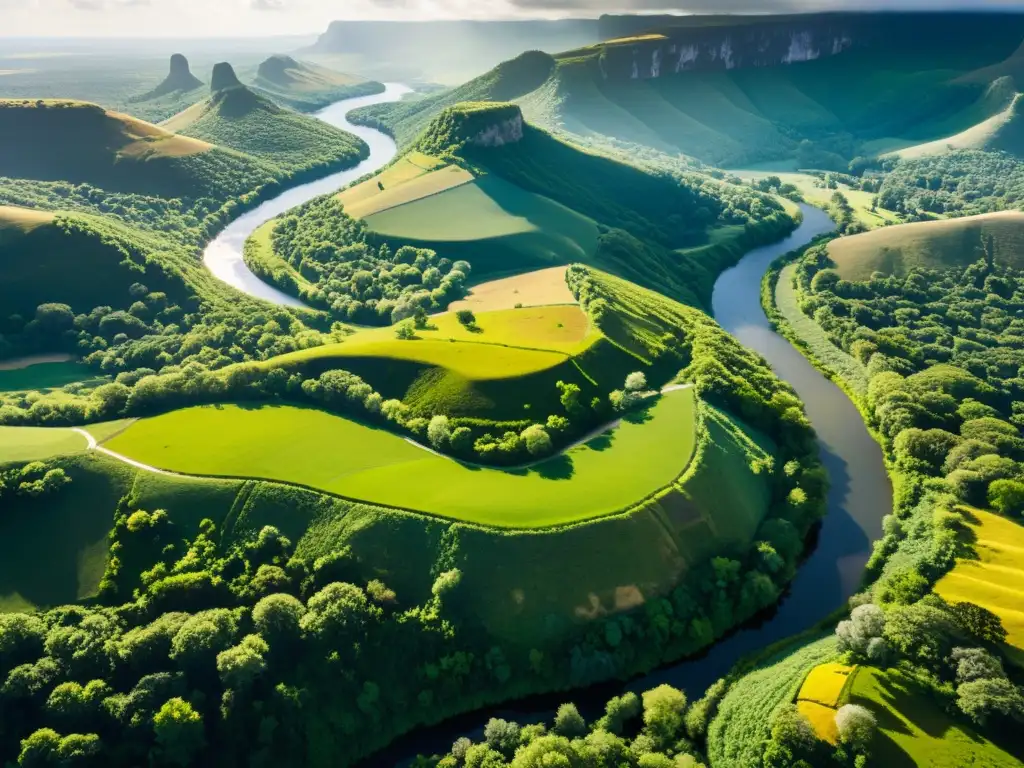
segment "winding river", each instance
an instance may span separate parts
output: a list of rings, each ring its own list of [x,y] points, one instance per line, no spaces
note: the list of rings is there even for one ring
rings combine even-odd
[[[817,371],[789,342],[773,331],[760,305],[761,278],[772,261],[834,228],[830,218],[821,210],[803,205],[804,222],[785,240],[752,251],[717,279],[713,296],[713,312],[720,325],[742,343],[766,358],[779,377],[790,383],[804,402],[817,433],[821,457],[831,478],[827,515],[818,532],[816,545],[777,608],[764,618],[736,631],[701,656],[666,666],[625,683],[608,683],[570,692],[533,697],[496,708],[470,713],[409,734],[366,762],[367,766],[403,764],[418,753],[444,753],[459,735],[478,736],[484,722],[495,715],[525,723],[551,719],[558,703],[574,700],[587,717],[598,714],[608,699],[624,690],[643,691],[665,682],[686,690],[694,696],[724,674],[743,656],[816,625],[856,593],[873,541],[881,536],[881,520],[892,508],[892,488],[884,467],[881,449],[867,431],[859,413],[843,391]],[[397,152],[393,140],[377,131],[350,124],[345,115],[357,107],[398,99],[410,89],[391,83],[382,94],[342,101],[323,110],[316,116],[363,138],[371,148],[370,157],[355,168],[289,190],[236,220],[210,244],[203,261],[215,276],[250,295],[283,305],[302,306],[300,301],[267,285],[248,270],[241,257],[244,240],[262,223],[316,196],[330,192],[386,164]]]
[[[397,151],[395,143],[391,138],[376,130],[352,124],[347,119],[347,113],[358,108],[380,103],[397,101],[412,90],[405,85],[388,83],[382,93],[339,101],[314,114],[316,117],[331,125],[356,135],[369,145],[370,155],[355,167],[294,187],[267,201],[236,219],[217,236],[205,249],[203,261],[212,274],[224,282],[249,295],[281,305],[296,307],[306,306],[300,300],[265,283],[248,269],[243,260],[243,249],[246,239],[260,226],[271,219],[318,196],[338,190],[365,175],[380,169],[394,157]]]

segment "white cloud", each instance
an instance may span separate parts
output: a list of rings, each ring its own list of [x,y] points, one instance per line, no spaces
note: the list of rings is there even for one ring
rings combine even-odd
[[[653,12],[661,10],[731,11],[756,10],[760,12],[851,8],[910,7],[1024,8],[1024,0],[0,0],[3,16],[0,36],[162,37],[245,36],[319,33],[334,19],[375,19],[488,18],[594,16],[606,12]]]

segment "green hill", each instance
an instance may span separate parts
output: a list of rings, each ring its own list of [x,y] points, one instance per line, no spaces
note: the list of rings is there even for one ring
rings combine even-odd
[[[214,70],[210,96],[164,122],[162,126],[165,130],[202,140],[248,154],[291,172],[302,172],[339,164],[350,165],[368,155],[368,148],[360,139],[314,118],[302,115],[274,104],[271,100],[240,84],[229,64],[218,64]]]
[[[1024,267],[1024,213],[1013,211],[1002,212],[947,220],[914,223],[878,229],[873,231],[832,241],[827,248],[841,278],[852,281],[867,280],[874,271],[903,276],[915,268],[942,270],[966,267],[984,257],[989,248],[996,263],[1019,269]]]
[[[173,95],[178,97],[202,87],[203,82],[192,74],[187,58],[181,54],[173,54],[170,59],[170,66],[168,75],[160,84],[150,91],[135,98],[131,101],[143,102],[164,99]]]
[[[948,19],[921,20],[937,29],[935,39],[900,43],[900,35],[913,28],[913,18],[896,15],[870,26],[863,18],[812,16],[759,20],[753,17],[720,17],[715,24],[692,26],[679,22],[645,30],[646,36],[615,39],[553,56],[525,54],[460,87],[416,101],[366,108],[356,115],[391,130],[403,147],[413,143],[435,114],[462,100],[508,100],[520,103],[527,118],[544,129],[562,131],[594,141],[640,145],[726,167],[789,159],[807,167],[843,169],[855,156],[871,154],[873,147],[898,148],[954,136],[1005,111],[1013,95],[1000,88],[998,99],[990,96],[992,83],[1019,71],[1020,54],[1007,57],[1020,40],[1018,19],[1000,29],[990,18],[972,16],[963,23],[977,27],[986,44],[960,45],[953,56],[943,49],[942,41],[954,33]],[[784,30],[776,37],[765,37],[775,47],[782,37],[803,40],[803,25],[808,25],[807,52],[770,49],[759,54],[748,46],[751,27],[761,25]],[[860,38],[827,37],[846,23],[859,30]],[[832,52],[812,47],[832,45]]]
[[[253,88],[281,104],[305,112],[313,111],[340,100],[382,92],[383,85],[357,76],[341,73],[316,64],[300,61],[286,55],[276,55],[268,58],[259,65]]]
[[[166,295],[176,302],[188,295],[180,274],[173,272],[173,262],[156,241],[111,220],[87,215],[58,215],[0,206],[0,301],[6,313],[32,317],[37,305],[48,302],[69,304],[76,312],[87,312],[98,305],[126,309],[136,301],[129,289],[138,282]]]

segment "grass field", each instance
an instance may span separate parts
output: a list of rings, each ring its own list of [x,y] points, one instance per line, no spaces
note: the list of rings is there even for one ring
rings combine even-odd
[[[61,428],[9,427],[0,426],[0,465],[13,462],[30,462],[81,451],[87,449],[87,442],[84,437],[68,429]]]
[[[367,182],[373,184],[378,194],[366,196],[357,201],[346,201],[344,192],[340,197],[345,205],[345,212],[352,217],[362,219],[442,193],[473,181],[475,177],[470,172],[457,166],[446,166],[425,173],[391,186],[385,185],[383,189],[375,186],[378,182],[384,184],[382,179],[372,179]]]
[[[0,538],[0,611],[28,610],[73,602],[94,595],[104,571],[109,544],[108,535],[118,500],[131,489],[134,470],[111,459],[91,453],[64,458],[59,463],[73,481],[68,488],[52,497],[37,499],[18,497],[4,504],[3,534]],[[85,440],[75,435],[81,443],[80,448],[84,448]]]
[[[338,193],[337,197],[346,207],[365,202],[381,194],[378,182],[383,185],[385,190],[398,186],[444,166],[444,161],[417,151],[410,151],[373,177],[364,180]]]
[[[370,233],[386,240],[433,248],[448,258],[465,258],[471,262],[475,274],[507,273],[510,265],[523,270],[590,260],[597,248],[598,228],[594,221],[550,199],[524,190],[491,174],[437,194],[365,218]]]
[[[778,176],[782,182],[794,185],[808,203],[822,208],[827,207],[835,191],[818,185],[819,180],[816,176],[806,173],[763,170],[735,170],[734,173],[745,181],[756,181],[771,176]],[[879,208],[872,212],[874,194],[860,190],[853,189],[844,184],[839,184],[838,189],[846,197],[854,211],[855,218],[867,228],[872,229],[899,222],[898,216],[893,212]]]
[[[782,269],[776,284],[774,298],[776,308],[783,317],[793,333],[803,342],[814,357],[841,378],[849,388],[859,395],[867,394],[868,382],[867,368],[860,361],[834,344],[820,325],[802,311],[799,306],[797,291],[793,284],[797,264],[791,264]]]
[[[890,768],[908,768],[912,766],[935,768],[961,768],[968,765],[977,768],[1014,768],[1023,764],[1014,755],[976,732],[960,720],[954,721],[918,683],[895,669],[884,671],[871,668],[859,669],[850,691],[849,701],[869,708],[875,713],[879,728],[872,747],[872,763]]]
[[[472,287],[466,298],[449,304],[449,311],[456,311],[462,309],[470,309],[476,312],[511,309],[520,304],[525,307],[564,304],[575,304],[576,300],[566,284],[564,267],[552,267],[506,278],[502,278],[478,284]]]
[[[42,362],[18,368],[6,368],[0,362],[0,392],[35,390],[43,391],[62,387],[68,384],[95,378],[95,374],[88,368],[80,363],[68,361]]]
[[[976,559],[963,559],[935,585],[935,592],[949,602],[970,602],[986,608],[999,616],[1008,634],[1007,641],[1011,655],[1024,666],[1024,526],[990,512],[965,509]]]
[[[916,267],[931,269],[963,268],[983,257],[983,245],[989,237],[993,238],[996,262],[1016,268],[1024,267],[1024,212],[1006,211],[956,219],[906,224],[833,240],[829,245],[829,253],[841,278],[852,281],[867,280],[874,271],[903,276]]]
[[[138,422],[106,444],[109,449],[154,466],[188,474],[263,478],[304,485],[354,499],[494,526],[530,528],[553,526],[619,512],[669,484],[687,467],[695,446],[695,397],[689,389],[670,393],[651,406],[646,418],[625,421],[610,433],[528,470],[508,471],[474,468],[431,454],[390,433],[318,411],[284,406],[247,409],[236,406],[190,408]]]

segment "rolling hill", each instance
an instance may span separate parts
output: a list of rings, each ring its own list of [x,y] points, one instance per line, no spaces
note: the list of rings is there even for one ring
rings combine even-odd
[[[547,130],[563,131],[593,141],[642,145],[673,154],[682,153],[711,164],[734,167],[771,160],[789,160],[807,167],[842,169],[856,156],[953,137],[1006,111],[1017,87],[1007,80],[992,93],[994,81],[1013,75],[1024,27],[1020,17],[960,16],[960,30],[947,16],[891,14],[881,18],[839,14],[807,15],[795,17],[702,17],[699,21],[652,19],[644,37],[621,37],[550,56],[535,53],[519,57],[458,88],[413,102],[367,108],[361,115],[388,127],[403,146],[411,145],[436,113],[458,101],[470,99],[511,100],[519,103],[528,119]],[[961,36],[955,55],[946,55],[943,45]]]
[[[31,319],[38,304],[49,302],[69,304],[75,312],[87,312],[98,305],[126,309],[135,301],[129,290],[136,282],[166,294],[174,302],[183,300],[188,294],[180,273],[174,269],[175,258],[151,238],[111,220],[95,216],[56,214],[11,207],[0,206],[0,303],[5,309],[4,315],[18,314]]]
[[[829,242],[828,252],[841,278],[852,281],[867,280],[874,271],[903,277],[914,268],[941,270],[966,267],[982,258],[991,243],[993,259],[998,263],[1020,269],[1024,263],[1024,214],[1015,210],[955,219],[913,223],[888,227]]]
[[[343,99],[383,92],[383,84],[342,73],[314,64],[297,60],[286,55],[274,55],[263,61],[259,66],[252,87],[258,92],[281,104],[303,112],[313,111]]]
[[[167,131],[209,142],[253,156],[292,173],[309,171],[341,164],[350,165],[368,155],[368,148],[360,139],[320,121],[283,108],[239,82],[231,66],[223,62],[214,67],[210,96],[164,122],[161,126]]]

